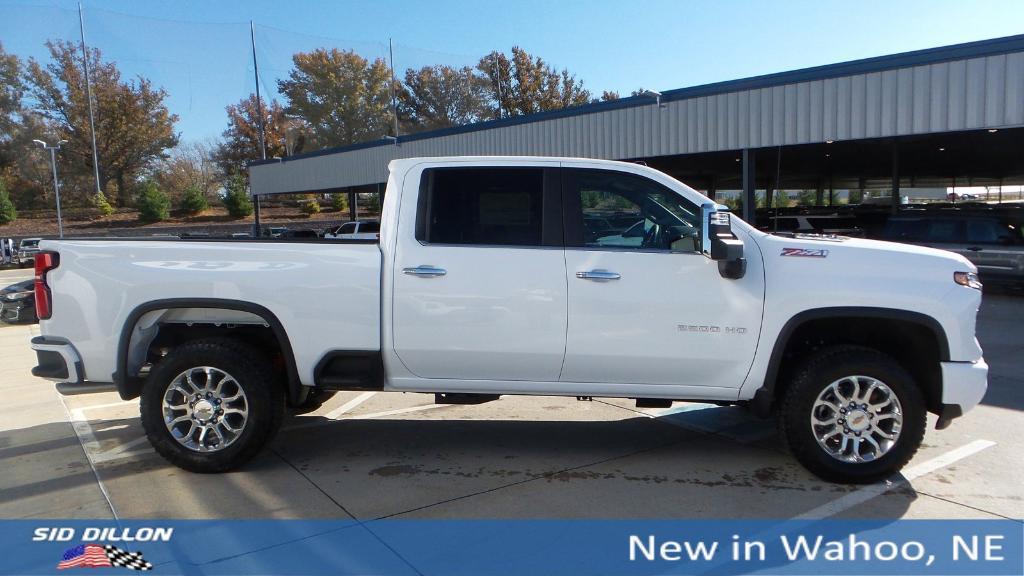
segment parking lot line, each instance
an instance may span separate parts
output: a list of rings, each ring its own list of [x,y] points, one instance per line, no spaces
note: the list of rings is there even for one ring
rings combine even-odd
[[[299,422],[289,426],[285,426],[283,430],[288,431],[321,426],[345,420],[364,420],[416,412],[451,406],[447,404],[429,404],[423,405],[384,411],[366,414],[352,415],[347,416],[343,415],[333,418],[324,417],[320,418],[301,417]],[[300,420],[309,420],[304,422]]]
[[[69,409],[62,394],[56,393],[58,398],[77,437],[92,471],[98,486],[109,507],[115,522],[119,518],[108,491],[97,470],[93,459],[95,453],[99,452],[99,445],[91,427],[85,419],[81,408],[73,411]]]
[[[324,415],[325,418],[331,419],[335,419],[353,409],[376,395],[376,392],[365,392],[344,404],[338,408],[331,411]]]
[[[913,480],[948,466],[956,462],[996,445],[993,441],[980,439],[913,466],[902,471],[902,475],[882,483],[867,485],[834,501],[829,502],[793,518],[795,520],[817,520],[831,517],[857,505],[864,503],[889,491],[907,484]]]

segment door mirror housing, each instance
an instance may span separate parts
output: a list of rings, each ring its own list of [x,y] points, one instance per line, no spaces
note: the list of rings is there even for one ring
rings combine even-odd
[[[702,220],[704,227],[702,242],[702,252],[712,260],[718,261],[720,274],[725,278],[734,279],[742,278],[745,273],[744,243],[734,235],[731,229],[731,214],[726,207],[706,202],[702,207]]]

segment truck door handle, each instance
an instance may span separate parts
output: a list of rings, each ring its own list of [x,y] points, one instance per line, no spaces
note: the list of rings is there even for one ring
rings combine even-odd
[[[446,270],[428,265],[420,265],[420,266],[402,269],[404,274],[423,277],[438,277],[446,275]]]
[[[617,273],[600,269],[594,269],[596,270],[584,271],[580,271],[576,272],[576,278],[598,281],[604,281],[617,280],[621,278],[621,275]]]
[[[971,246],[966,249],[974,252],[978,252],[982,251],[982,248],[977,246]]]

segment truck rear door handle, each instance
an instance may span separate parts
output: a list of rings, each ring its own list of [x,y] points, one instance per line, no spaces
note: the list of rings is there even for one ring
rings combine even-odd
[[[617,280],[621,278],[621,275],[617,273],[600,269],[585,271],[580,271],[576,272],[576,278],[598,281],[604,281]]]
[[[420,265],[420,266],[409,268],[403,268],[403,274],[425,277],[438,277],[446,275],[446,270],[428,265]]]
[[[970,251],[978,252],[982,251],[982,248],[977,246],[971,246],[966,249]]]

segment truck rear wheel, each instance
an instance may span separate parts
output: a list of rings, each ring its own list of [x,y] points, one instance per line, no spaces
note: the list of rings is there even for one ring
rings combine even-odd
[[[785,393],[779,415],[780,433],[797,459],[814,474],[828,481],[847,483],[868,483],[883,479],[899,471],[915,454],[923,439],[926,422],[926,410],[923,395],[911,376],[892,358],[872,349],[855,346],[837,346],[817,352],[801,365]]]
[[[186,470],[204,473],[227,471],[240,465],[254,456],[279,428],[284,415],[285,397],[283,386],[275,385],[270,375],[274,374],[270,364],[250,347],[231,339],[204,339],[186,343],[172,350],[149,374],[142,391],[140,409],[143,427],[153,448],[170,462]]]

